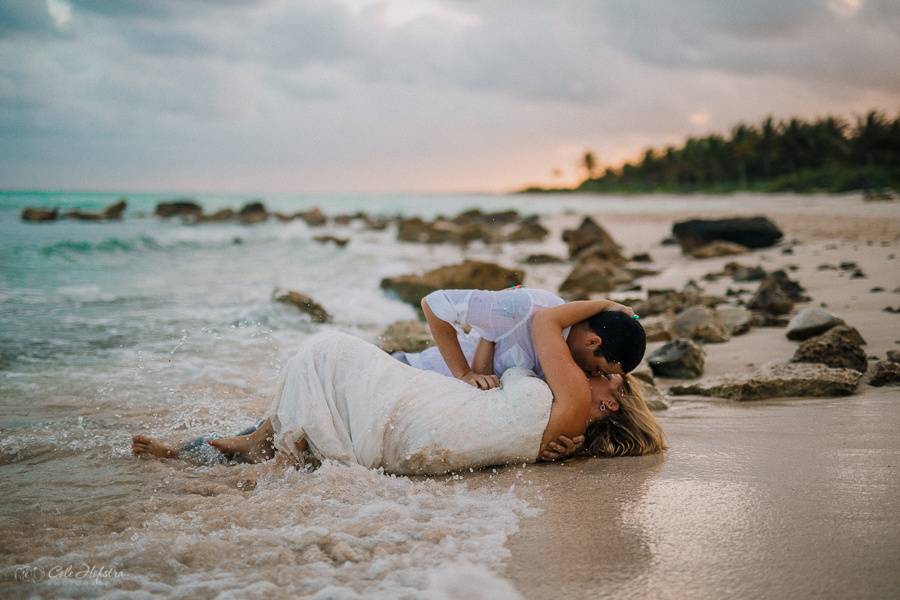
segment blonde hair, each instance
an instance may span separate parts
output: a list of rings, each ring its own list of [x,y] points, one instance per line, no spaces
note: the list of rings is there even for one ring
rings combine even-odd
[[[625,375],[623,384],[615,393],[615,397],[620,407],[618,411],[612,412],[605,418],[589,425],[585,433],[585,452],[593,456],[602,457],[638,456],[659,453],[668,448],[667,440],[664,431],[644,400],[641,383],[631,375]]]

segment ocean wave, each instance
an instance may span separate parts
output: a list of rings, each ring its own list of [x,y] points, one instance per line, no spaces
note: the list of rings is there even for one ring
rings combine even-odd
[[[38,252],[45,256],[54,256],[61,255],[65,256],[101,253],[127,253],[139,251],[157,251],[166,249],[166,247],[153,237],[148,235],[142,235],[136,238],[126,239],[113,237],[94,242],[83,240],[62,240],[40,247]],[[198,247],[198,242],[184,241],[169,247]]]
[[[195,595],[199,588],[216,595],[342,598],[400,598],[519,597],[512,586],[498,575],[509,556],[505,540],[518,530],[519,519],[537,513],[511,490],[472,488],[464,481],[417,480],[327,461],[317,471],[307,472],[272,464],[200,468],[183,473],[169,465],[134,461],[135,470],[153,469],[162,482],[151,493],[130,498],[126,512],[117,507],[102,507],[80,516],[79,536],[51,536],[44,533],[30,545],[36,565],[52,564],[59,557],[115,566],[122,576],[98,582],[105,593],[121,590],[171,596]],[[72,594],[64,581],[39,582],[34,593]],[[63,518],[48,521],[45,531],[67,524]]]

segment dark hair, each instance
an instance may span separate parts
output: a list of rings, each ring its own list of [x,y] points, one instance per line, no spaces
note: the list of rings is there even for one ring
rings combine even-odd
[[[644,355],[646,348],[646,334],[638,320],[620,311],[603,311],[587,319],[588,327],[602,339],[602,345],[595,352],[595,356],[602,356],[609,362],[615,362],[619,363],[624,373],[628,373],[638,366]]]

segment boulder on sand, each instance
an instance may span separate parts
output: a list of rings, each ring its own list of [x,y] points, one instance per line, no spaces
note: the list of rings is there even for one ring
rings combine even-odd
[[[538,254],[532,254],[527,256],[522,262],[533,265],[550,264],[556,264],[566,262],[563,258],[553,255],[540,253]]]
[[[854,393],[862,374],[853,369],[833,368],[819,364],[796,364],[780,364],[759,369],[751,372],[710,378],[696,383],[672,386],[669,390],[670,395],[694,395],[720,397],[740,401],[749,401],[770,398],[793,397],[824,397],[845,396]]]
[[[700,305],[691,307],[678,314],[672,322],[671,329],[675,337],[691,339],[696,341],[710,343],[720,343],[728,341],[730,334],[720,320],[715,310],[705,306]]]
[[[177,216],[183,217],[196,218],[201,216],[203,212],[202,206],[193,200],[185,199],[179,199],[171,201],[158,203],[155,209],[155,214],[160,217],[165,218],[169,218]]]
[[[703,259],[744,254],[750,250],[747,247],[737,243],[719,240],[715,240],[693,249],[688,253],[694,258]]]
[[[794,301],[805,301],[809,299],[803,294],[804,290],[798,282],[791,280],[783,270],[778,270],[768,275],[760,284],[756,292],[748,304],[749,308],[762,311],[772,315],[783,315],[789,313],[793,308]]]
[[[886,360],[877,362],[874,366],[870,381],[870,385],[878,387],[900,385],[900,362]]]
[[[836,368],[848,368],[864,373],[868,367],[866,354],[861,346],[865,344],[864,340],[856,329],[845,325],[838,325],[819,335],[808,339],[799,345],[791,361],[798,363],[819,363]]]
[[[689,253],[693,250],[710,242],[718,240],[732,242],[750,248],[757,248],[770,247],[784,236],[775,224],[766,217],[759,216],[747,218],[736,218],[713,220],[695,219],[674,223],[672,230],[673,236],[677,239],[685,253]]]
[[[703,349],[691,340],[680,339],[668,343],[654,351],[648,358],[648,362],[655,376],[684,379],[699,377],[703,373],[705,355]]]
[[[808,307],[803,309],[791,319],[787,326],[786,337],[791,340],[802,341],[818,335],[825,332],[835,326],[844,324],[843,320],[832,315],[823,309],[816,307]]]
[[[620,284],[628,283],[634,279],[627,271],[618,267],[612,262],[596,258],[578,261],[571,272],[559,287],[559,293],[569,298],[586,298],[592,293],[600,293],[612,291]]]
[[[722,306],[715,309],[719,321],[731,337],[745,334],[752,328],[753,316],[751,312],[745,308],[732,306]]]
[[[634,302],[632,306],[637,314],[642,317],[662,314],[670,312],[676,313],[695,305],[714,306],[724,303],[725,299],[718,296],[705,295],[695,291],[678,291],[670,289],[652,289],[647,291],[647,298]]]
[[[326,323],[331,321],[331,316],[325,309],[308,295],[293,290],[281,291],[276,289],[273,295],[274,301],[285,303],[292,304],[311,317],[314,322],[321,323]]]
[[[563,241],[567,243],[569,251],[569,256],[573,259],[589,250],[592,255],[617,263],[625,262],[620,247],[609,234],[590,217],[585,217],[577,229],[569,230],[564,230],[562,236]]]
[[[434,342],[429,329],[425,323],[417,320],[405,320],[392,323],[378,337],[377,342],[379,347],[387,353],[393,353],[399,351],[414,353],[422,351],[434,345]]]
[[[381,288],[396,295],[401,300],[419,308],[421,300],[427,294],[439,289],[471,289],[500,290],[522,284],[525,271],[506,268],[493,263],[468,260],[460,264],[450,265],[438,268],[421,275],[404,275],[386,278],[381,281]]]

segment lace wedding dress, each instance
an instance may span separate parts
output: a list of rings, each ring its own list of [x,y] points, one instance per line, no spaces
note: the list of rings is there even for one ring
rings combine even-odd
[[[359,464],[399,474],[437,474],[484,466],[537,461],[542,435],[549,419],[552,396],[547,384],[528,371],[517,367],[504,372],[501,389],[483,391],[456,379],[405,365],[364,340],[342,333],[329,332],[310,337],[286,365],[269,412],[275,431],[275,444],[279,451],[296,454],[295,442],[304,437],[316,458]]]

